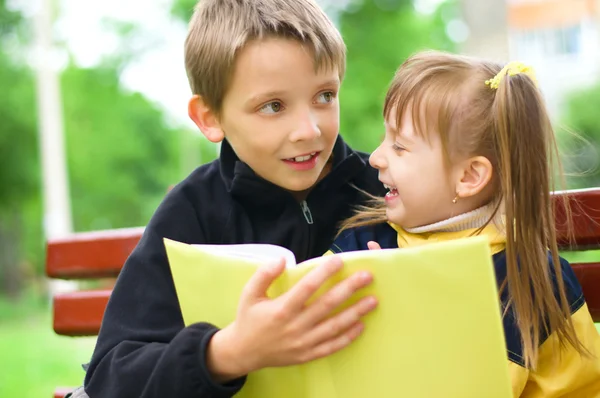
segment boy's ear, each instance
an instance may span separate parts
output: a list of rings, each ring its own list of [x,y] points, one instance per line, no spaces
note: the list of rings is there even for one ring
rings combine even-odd
[[[191,119],[197,126],[206,138],[213,143],[221,142],[224,138],[224,134],[217,117],[210,107],[205,103],[201,96],[197,95],[193,95],[188,104],[188,114]]]
[[[478,194],[488,186],[492,178],[493,172],[493,167],[490,161],[485,156],[478,156],[468,159],[462,164],[459,170],[459,176],[456,186],[456,191],[459,196],[465,198],[474,196]]]

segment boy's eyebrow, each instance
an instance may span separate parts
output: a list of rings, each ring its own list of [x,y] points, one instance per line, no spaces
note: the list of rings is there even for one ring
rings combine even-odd
[[[332,79],[327,81],[323,83],[319,86],[320,88],[328,86],[339,86],[340,84],[340,83],[339,79],[335,78],[337,79]]]
[[[246,103],[251,104],[257,102],[261,102],[264,100],[283,96],[285,93],[285,91],[279,90],[277,91],[271,91],[263,93],[258,94],[251,97]]]
[[[287,92],[283,90],[275,90],[267,92],[258,94],[251,97],[247,102],[247,104],[252,104],[257,102],[261,102],[268,99],[280,97],[284,96]],[[336,86],[336,87],[340,85],[340,81],[336,78],[337,79],[332,79],[324,82],[318,86],[320,90],[325,87]]]

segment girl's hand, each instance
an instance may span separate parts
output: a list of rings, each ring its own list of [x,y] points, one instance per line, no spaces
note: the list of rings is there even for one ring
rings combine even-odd
[[[369,250],[381,250],[381,248],[379,244],[377,242],[373,241],[369,241],[367,244]]]
[[[311,271],[286,293],[274,299],[267,298],[266,292],[270,285],[285,270],[285,263],[283,259],[260,268],[249,281],[242,292],[236,320],[231,324],[215,334],[208,346],[207,365],[214,378],[221,383],[231,380],[262,368],[300,364],[333,354],[347,346],[361,334],[363,326],[359,319],[376,308],[377,302],[374,297],[365,297],[350,307],[332,317],[331,313],[355,293],[372,282],[372,275],[366,272],[358,272],[340,282],[308,306],[307,302],[327,280],[339,271],[343,265],[341,259],[335,256],[328,256],[322,264]]]

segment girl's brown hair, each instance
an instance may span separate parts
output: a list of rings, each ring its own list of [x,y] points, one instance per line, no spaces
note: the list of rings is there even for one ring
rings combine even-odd
[[[400,66],[387,93],[384,106],[384,116],[387,120],[394,110],[399,130],[404,112],[412,112],[416,133],[426,138],[434,132],[440,135],[447,163],[457,156],[486,156],[493,166],[494,202],[500,204],[506,221],[506,249],[507,277],[500,289],[508,289],[508,305],[512,307],[521,336],[525,365],[533,369],[537,361],[540,336],[556,332],[561,347],[569,343],[581,353],[586,352],[577,338],[571,321],[569,304],[566,297],[556,241],[554,210],[551,194],[554,190],[553,177],[554,166],[560,168],[553,129],[542,98],[534,80],[525,74],[505,75],[496,90],[485,84],[502,70],[502,65],[473,58],[437,52],[423,52],[411,57]],[[342,225],[342,229],[364,225],[386,222],[385,207],[381,199],[373,198],[373,203],[362,208]],[[549,266],[548,249],[553,260],[552,271]],[[568,202],[562,204],[569,215]]]

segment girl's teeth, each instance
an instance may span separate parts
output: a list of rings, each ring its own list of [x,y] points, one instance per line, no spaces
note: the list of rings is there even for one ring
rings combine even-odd
[[[386,195],[386,196],[391,197],[393,197],[398,196],[398,192],[397,189],[392,188]]]

